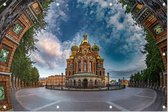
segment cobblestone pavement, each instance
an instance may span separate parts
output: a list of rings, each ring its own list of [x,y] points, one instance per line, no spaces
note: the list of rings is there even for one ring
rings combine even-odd
[[[152,111],[157,110],[157,111],[162,110],[162,98],[160,93],[154,90],[145,88],[130,88],[128,87],[124,89],[119,90],[107,91],[70,91],[50,90],[42,87],[40,88],[34,88],[24,89],[18,90],[13,98],[14,111],[15,109],[16,111],[23,110],[29,110],[36,111],[40,110],[41,111],[45,110],[50,111],[115,111],[119,110],[124,111],[133,111],[148,110]]]

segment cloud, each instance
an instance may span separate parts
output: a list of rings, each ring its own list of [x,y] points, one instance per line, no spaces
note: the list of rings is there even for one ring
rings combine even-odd
[[[70,50],[69,49],[66,43],[68,42],[61,43],[56,36],[51,33],[44,30],[43,30],[37,34],[36,38],[39,40],[36,45],[39,50],[39,52],[34,52],[32,55],[32,60],[36,62],[37,64],[38,65],[42,67],[46,67],[50,69],[56,69],[58,67],[65,65],[65,61],[66,59],[69,55]]]
[[[122,16],[118,13],[113,16],[111,16],[108,22],[108,26],[113,25],[118,29],[116,30],[120,30],[124,28],[124,24],[119,22],[118,20],[120,19],[118,18]]]
[[[31,54],[31,57],[34,62],[36,62],[36,65],[40,67],[40,68],[44,68],[50,70],[52,70],[60,68],[65,68],[66,66],[66,59],[68,59],[71,53],[71,46],[75,45],[76,42],[77,44],[81,42],[83,38],[80,37],[83,37],[83,32],[77,32],[75,36],[72,41],[66,40],[68,41],[60,42],[56,36],[57,35],[52,34],[52,33],[45,30],[40,30],[42,31],[38,32],[35,38],[39,40],[36,45],[39,51],[39,52],[37,51]]]

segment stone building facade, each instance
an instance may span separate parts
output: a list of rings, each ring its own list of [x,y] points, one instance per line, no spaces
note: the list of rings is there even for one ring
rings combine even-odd
[[[63,75],[50,75],[52,76],[48,76],[45,81],[45,84],[48,86],[65,86],[65,76]]]
[[[66,60],[67,62],[66,75],[66,82],[65,82],[67,87],[82,88],[88,88],[101,87],[105,86],[105,69],[103,65],[103,63],[104,59],[101,58],[99,54],[99,48],[95,43],[92,47],[90,44],[88,40],[87,39],[87,35],[85,34],[84,33],[83,40],[79,46],[79,47],[76,45],[73,46],[72,45],[70,58]]]

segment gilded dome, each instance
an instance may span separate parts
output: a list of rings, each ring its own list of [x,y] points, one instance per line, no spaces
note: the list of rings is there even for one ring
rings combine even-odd
[[[97,59],[101,59],[101,57],[99,55],[95,58]]]
[[[78,51],[78,46],[75,45],[71,47],[71,51]]]
[[[72,55],[71,54],[70,59],[74,59],[74,56]]]
[[[92,50],[95,51],[99,51],[99,46],[95,44],[92,46]]]
[[[85,34],[84,33],[83,38],[82,44],[85,43],[89,43],[89,41],[87,39],[87,35]]]

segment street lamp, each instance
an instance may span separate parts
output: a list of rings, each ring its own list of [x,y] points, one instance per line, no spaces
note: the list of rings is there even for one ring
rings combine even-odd
[[[107,73],[108,79],[108,91],[109,89],[109,73]]]
[[[61,73],[62,79],[61,90],[63,90],[63,73]]]

